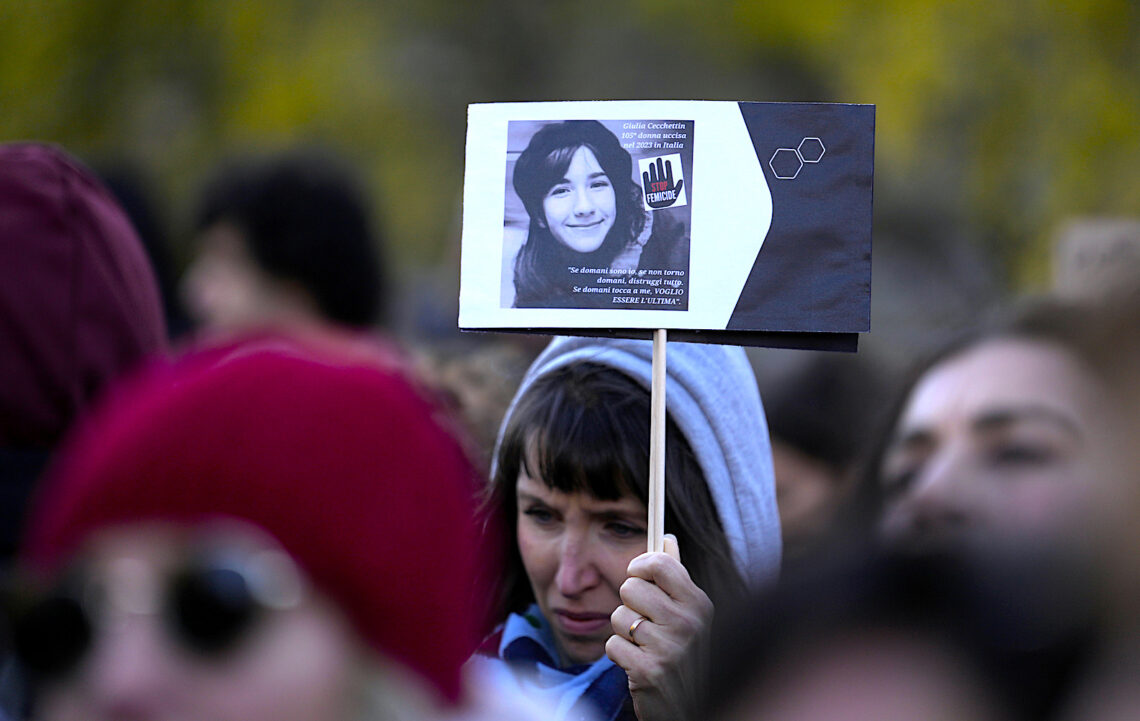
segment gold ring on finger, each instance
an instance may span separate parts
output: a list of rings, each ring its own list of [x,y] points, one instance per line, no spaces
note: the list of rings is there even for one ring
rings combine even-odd
[[[632,622],[629,628],[629,637],[630,641],[638,645],[634,635],[637,629],[643,622],[647,620],[645,616],[640,616]]]

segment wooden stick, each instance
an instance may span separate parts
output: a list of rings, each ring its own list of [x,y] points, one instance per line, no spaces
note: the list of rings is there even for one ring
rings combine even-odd
[[[652,552],[663,551],[665,495],[665,441],[666,417],[666,329],[654,330],[652,362],[650,468],[648,500],[649,511],[647,532],[648,538],[648,550]]]

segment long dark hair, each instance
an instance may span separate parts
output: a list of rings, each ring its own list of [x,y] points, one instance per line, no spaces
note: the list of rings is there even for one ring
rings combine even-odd
[[[505,533],[506,574],[500,601],[500,618],[535,601],[518,549],[516,487],[520,469],[561,493],[583,492],[608,501],[629,493],[647,503],[650,430],[650,396],[648,391],[622,372],[600,364],[584,362],[562,367],[537,380],[521,398],[509,420],[497,452],[497,461],[485,501],[486,510],[500,517]],[[666,529],[677,536],[684,563],[694,580],[717,605],[743,593],[744,583],[732,560],[729,544],[719,519],[702,470],[688,441],[670,418],[666,429]]]
[[[630,240],[639,236],[645,226],[645,216],[640,203],[641,188],[632,180],[632,159],[613,133],[596,120],[571,120],[547,125],[537,131],[515,163],[513,185],[530,218],[527,240],[519,252],[514,265],[515,306],[523,307],[541,304],[544,300],[569,292],[564,270],[567,265],[586,265],[592,267],[607,267]],[[546,226],[543,200],[548,191],[563,178],[574,154],[582,146],[592,152],[614,188],[616,207],[615,222],[600,247],[591,253],[578,253],[566,248],[556,240]]]

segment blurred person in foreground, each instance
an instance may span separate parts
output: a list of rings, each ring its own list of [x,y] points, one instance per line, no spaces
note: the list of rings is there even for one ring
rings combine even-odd
[[[594,718],[648,721],[686,719],[705,664],[707,634],[713,613],[745,590],[775,580],[780,560],[779,522],[763,410],[751,368],[741,348],[671,342],[667,351],[665,514],[665,552],[646,553],[649,468],[651,344],[645,341],[557,337],[534,362],[518,390],[501,428],[487,504],[504,519],[507,571],[502,584],[500,625],[471,663],[548,702],[557,710],[552,719]]]
[[[478,688],[465,687],[459,669],[480,636],[486,608],[478,583],[487,571],[473,511],[478,475],[439,409],[402,372],[338,338],[262,338],[197,352],[151,371],[120,390],[75,435],[41,494],[23,547],[21,582],[14,596],[16,647],[36,678],[38,719],[178,719],[210,721],[328,721],[340,719],[480,718]],[[502,709],[485,717],[511,718]]]
[[[951,550],[920,554],[877,553],[851,543],[844,552],[782,581],[779,588],[751,598],[748,603],[718,615],[712,646],[713,665],[701,706],[702,717],[714,721],[913,721],[1044,721],[1062,709],[1095,639],[1087,623],[1087,597],[1073,592],[1081,579],[1048,568],[1026,574],[1022,557],[987,558]]]
[[[373,226],[372,212],[362,187],[347,167],[330,156],[310,151],[295,151],[261,159],[230,162],[220,167],[201,192],[194,228],[199,253],[184,275],[181,287],[186,307],[195,321],[207,332],[228,332],[250,327],[330,324],[362,330],[382,321],[384,282],[380,240]]]
[[[1140,668],[1140,630],[1135,621],[1140,604],[1140,575],[1135,571],[1138,540],[1135,531],[1140,514],[1140,459],[1134,439],[1140,430],[1137,316],[1117,294],[1111,306],[1051,299],[1028,300],[944,350],[924,367],[906,393],[878,462],[872,466],[873,485],[882,495],[881,536],[891,548],[920,553],[936,549],[964,550],[987,558],[1021,557],[1021,572],[1031,580],[1047,575],[1071,579],[1068,588],[1054,587],[1050,593],[1079,593],[1089,598],[1084,610],[1097,628],[1098,644],[1068,718],[1135,718],[1140,709],[1135,670]]]
[[[91,171],[64,150],[47,144],[27,142],[0,145],[0,575],[5,573],[15,552],[28,498],[65,433],[111,382],[150,356],[166,353],[166,336],[155,276],[134,229],[119,205]],[[22,675],[4,648],[0,647],[0,715],[20,716],[26,703]]]
[[[1025,299],[944,348],[919,369],[904,390],[860,494],[872,537],[831,547],[839,562],[799,568],[772,597],[754,599],[744,610],[717,615],[720,625],[705,708],[716,721],[743,719],[889,719],[920,718],[1047,719],[1136,718],[1140,697],[1135,691],[1137,585],[1135,531],[1140,499],[1134,438],[1138,428],[1136,322],[1113,322],[1103,307],[1046,298]],[[881,549],[866,555],[858,551],[863,544]]]
[[[1038,300],[1028,302],[945,352],[921,373],[905,398],[884,456],[874,468],[887,494],[881,530],[888,542],[904,549],[971,546],[978,555],[1002,556],[1014,548],[1052,566],[1053,573],[1074,578],[1070,586],[1089,596],[1097,643],[1060,718],[1069,721],[1135,719],[1140,714],[1140,574],[1137,564],[1140,542],[1140,447],[1134,442],[1140,430],[1140,296],[1135,285],[1118,278],[1103,293],[1083,293],[1084,300]]]

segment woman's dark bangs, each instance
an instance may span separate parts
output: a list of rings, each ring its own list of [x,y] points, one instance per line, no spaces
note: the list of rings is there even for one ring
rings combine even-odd
[[[640,433],[627,422],[622,424],[623,410],[627,417],[630,411],[620,402],[583,404],[580,399],[570,398],[562,387],[545,387],[546,403],[536,404],[534,417],[526,419],[527,434],[522,461],[529,477],[541,479],[549,487],[565,493],[584,492],[602,500],[613,500],[629,493],[644,499],[644,482],[639,483],[639,476],[647,476],[648,454],[637,446],[641,434],[648,448],[648,432]]]

